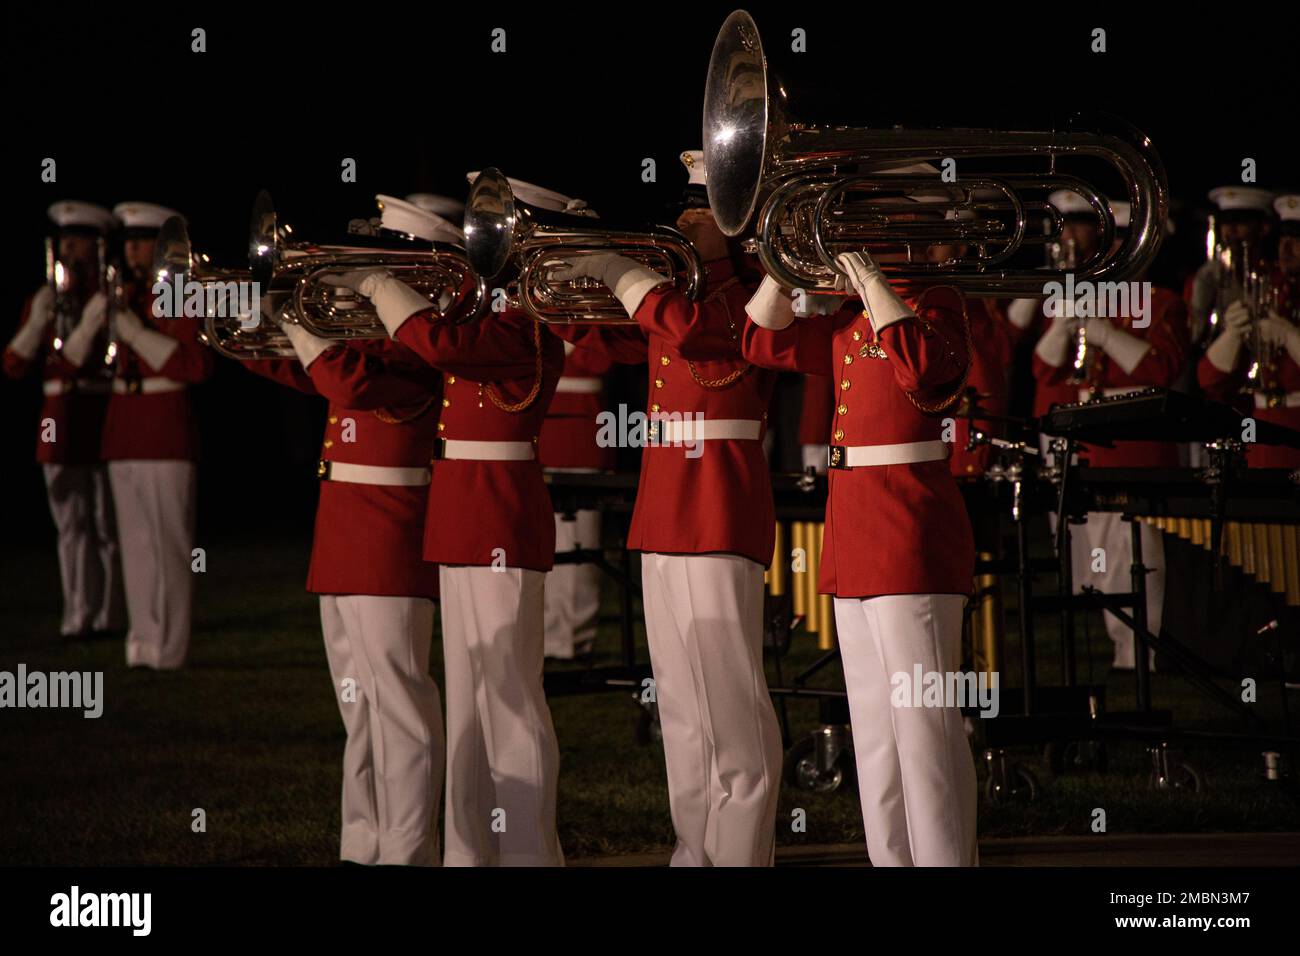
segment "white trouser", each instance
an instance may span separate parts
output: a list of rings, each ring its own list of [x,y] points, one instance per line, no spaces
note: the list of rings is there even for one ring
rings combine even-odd
[[[322,595],[319,602],[327,659],[346,734],[343,769],[340,859],[365,864],[437,866],[440,862],[437,816],[444,774],[445,747],[439,690],[428,671],[434,609],[432,600],[414,597],[346,595]]]
[[[1115,512],[1089,512],[1085,524],[1070,526],[1072,574],[1076,594],[1085,585],[1090,585],[1107,594],[1132,592],[1131,570],[1132,556],[1131,525]],[[1163,537],[1159,531],[1144,523],[1140,528],[1143,564],[1151,572],[1146,575],[1148,630],[1159,637],[1163,612],[1165,585],[1165,567]],[[1131,669],[1135,666],[1135,643],[1132,630],[1107,613],[1103,612],[1107,633],[1115,645],[1113,666]],[[1094,549],[1102,549],[1104,555],[1093,556]],[[1104,570],[1094,570],[1094,566],[1101,567],[1104,556]],[[1148,660],[1155,661],[1153,650]],[[1125,610],[1132,616],[1132,608]]]
[[[185,663],[190,640],[193,580],[192,557],[195,511],[196,466],[192,462],[131,460],[108,463],[118,528],[129,621],[126,648],[127,663],[159,669],[177,669]]]
[[[545,656],[570,660],[578,653],[586,653],[596,636],[600,601],[600,569],[591,563],[578,564],[557,564],[547,577],[545,588]],[[600,548],[601,516],[599,511],[583,509],[567,520],[561,513],[555,513],[556,554],[579,549]]]
[[[849,700],[858,782],[869,856],[874,866],[973,866],[978,864],[976,829],[976,774],[959,707],[894,706],[891,700],[893,675],[904,674],[910,684],[918,663],[924,672],[946,675],[960,670],[964,595],[913,594],[835,599],[836,624]]]
[[[543,598],[545,573],[525,569],[443,565],[440,574],[447,713],[447,804],[444,864],[450,866],[547,866],[564,864],[555,825],[559,750],[543,688]]]
[[[43,464],[50,512],[58,535],[58,555],[62,584],[63,606],[61,633],[66,636],[119,628],[123,624],[124,612],[116,527],[107,471],[103,465]]]
[[[751,560],[735,555],[672,555],[644,552],[642,560],[646,628],[664,747],[671,813],[677,840],[671,863],[675,866],[771,866],[774,858],[774,831],[782,768],[782,745],[778,724],[766,683],[762,660],[763,567]]]

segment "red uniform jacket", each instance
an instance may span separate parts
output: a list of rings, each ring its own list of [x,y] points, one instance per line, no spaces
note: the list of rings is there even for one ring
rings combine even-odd
[[[803,379],[802,401],[798,431],[798,441],[801,446],[828,444],[831,431],[831,424],[834,411],[834,384],[832,380],[823,376],[805,375]]]
[[[767,367],[834,377],[838,402],[833,423],[832,443],[846,447],[940,440],[943,413],[923,414],[911,399],[929,405],[956,393],[968,363],[960,297],[949,289],[935,289],[919,300],[908,300],[920,320],[906,319],[883,328],[878,340],[861,309],[797,320],[786,329],[774,332],[747,322],[743,347],[749,360]],[[960,493],[944,459],[928,462],[831,470],[819,588],[840,597],[862,598],[892,594],[933,593],[970,593],[974,566],[973,535]],[[866,348],[874,342],[884,349],[884,358],[871,358]]]
[[[53,349],[54,327],[52,322],[48,327],[38,350],[30,360],[6,347],[3,354],[3,371],[11,379],[23,379],[37,368],[41,368],[44,396],[37,427],[36,461],[40,463],[78,465],[97,463],[100,459],[101,432],[108,403],[108,381],[93,350],[85,370],[78,370]],[[24,303],[19,328],[30,320],[32,300],[30,295]],[[54,422],[53,441],[44,440],[46,419]]]
[[[699,440],[692,449],[679,444],[651,444],[644,448],[636,502],[627,547],[644,552],[672,554],[734,553],[767,567],[773,557],[775,520],[769,467],[760,445],[776,375],[751,365],[741,355],[740,338],[751,289],[734,276],[729,260],[706,263],[706,284],[697,303],[667,284],[654,289],[644,298],[635,316],[639,327],[568,327],[559,332],[582,347],[596,349],[619,363],[650,363],[649,415],[703,416],[704,420],[745,420],[762,422],[758,439]]]
[[[439,437],[454,440],[538,442],[542,424],[564,364],[563,342],[521,312],[488,313],[478,321],[457,325],[439,321],[433,309],[414,314],[399,327],[395,338],[445,375]],[[424,559],[441,564],[515,567],[548,572],[554,565],[554,516],[539,460],[516,461],[441,460],[433,462],[424,545]]]
[[[306,372],[295,358],[244,362],[251,371],[306,393],[324,396],[330,404],[321,455],[323,461],[391,467],[429,467],[435,442],[441,386],[439,374],[394,343],[377,349],[367,344],[360,348],[336,346],[321,353]],[[428,487],[380,485],[328,480],[321,485],[307,586],[310,593],[438,598],[438,567],[422,559]]]
[[[112,391],[103,431],[102,456],[105,460],[198,460],[200,447],[195,411],[187,388],[174,391],[153,393]],[[139,283],[128,286],[126,303],[140,318],[146,327],[175,338],[179,343],[162,368],[154,369],[125,345],[121,345],[114,370],[115,380],[126,382],[128,387],[144,378],[161,377],[189,385],[203,382],[213,373],[213,352],[199,341],[200,320],[196,318],[154,318],[152,308],[153,298],[149,286]]]
[[[1065,386],[1074,389],[1073,403],[1086,399],[1089,392],[1099,396],[1109,389],[1135,389],[1171,386],[1185,362],[1188,348],[1186,306],[1179,297],[1165,289],[1152,287],[1150,324],[1142,329],[1132,328],[1132,318],[1126,315],[1110,319],[1113,324],[1151,343],[1151,347],[1129,375],[1099,349],[1094,350],[1087,379],[1082,385],[1068,382],[1072,362],[1068,359],[1058,369],[1048,365],[1036,353],[1033,358],[1034,375],[1038,382],[1055,388]],[[1172,442],[1135,442],[1115,442],[1113,448],[1081,445],[1079,454],[1094,467],[1176,467],[1179,463],[1177,445]]]
[[[613,364],[607,357],[592,349],[571,349],[565,357],[563,372],[542,426],[539,444],[539,458],[544,468],[614,470],[618,450],[614,447],[601,447],[597,442],[597,416],[606,409],[603,380]]]
[[[967,299],[967,307],[974,348],[967,386],[975,388],[979,408],[993,415],[1006,415],[1008,408],[1008,374],[1013,358],[1013,339],[1009,329],[1013,327],[992,299]],[[955,436],[952,456],[949,460],[950,470],[957,478],[981,477],[989,465],[993,450],[991,446],[983,445],[970,452],[966,451],[970,426],[968,418],[956,417],[955,422]],[[976,427],[988,433],[1001,436],[1003,430],[1000,421],[976,421]]]

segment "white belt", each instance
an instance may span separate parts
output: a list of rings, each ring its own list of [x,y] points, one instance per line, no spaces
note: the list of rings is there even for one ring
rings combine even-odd
[[[650,438],[652,443],[662,444],[675,444],[703,440],[758,440],[761,436],[763,422],[755,420],[707,419],[703,420],[688,417],[683,419],[652,419],[650,426]]]
[[[375,466],[331,461],[323,459],[318,462],[317,474],[322,480],[373,485],[402,486],[422,486],[430,483],[430,469],[418,467],[399,467]]]
[[[451,460],[507,461],[532,460],[535,456],[535,449],[533,443],[524,441],[489,441],[442,439],[439,458]]]
[[[1080,389],[1078,401],[1083,402],[1092,401],[1099,396],[1109,398],[1133,393],[1145,390],[1150,386],[1123,386],[1098,389],[1094,391],[1089,389]]]
[[[603,380],[598,377],[587,377],[563,376],[557,380],[556,393],[570,393],[593,394],[601,392],[603,388]]]
[[[135,379],[113,378],[112,389],[114,393],[122,394],[129,393],[152,394],[179,391],[185,388],[185,384],[165,377],[157,376]]]
[[[109,383],[106,379],[92,380],[56,379],[48,379],[43,382],[42,390],[45,396],[54,396],[72,392],[76,392],[92,394],[106,394],[109,390]]]
[[[1270,396],[1257,390],[1254,394],[1254,406],[1258,409],[1266,409],[1270,407],[1280,407],[1293,408],[1300,407],[1300,392],[1290,392],[1283,395],[1272,396],[1272,404],[1270,404]]]
[[[829,446],[828,463],[830,468],[838,469],[928,462],[948,459],[950,451],[950,444],[941,440],[862,446]]]

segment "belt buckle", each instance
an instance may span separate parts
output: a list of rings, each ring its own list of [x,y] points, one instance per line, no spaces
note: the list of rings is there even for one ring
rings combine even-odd
[[[331,472],[331,461],[322,458],[318,462],[316,473],[317,477],[322,480],[328,480]]]
[[[128,394],[139,394],[142,390],[142,381],[139,377],[126,378],[126,390]]]
[[[845,447],[836,445],[828,445],[828,468],[840,470],[848,470],[847,456]]]

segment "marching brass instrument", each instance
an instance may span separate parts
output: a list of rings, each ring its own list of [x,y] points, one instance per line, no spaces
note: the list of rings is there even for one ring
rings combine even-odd
[[[1277,290],[1271,276],[1261,269],[1249,269],[1242,284],[1242,300],[1249,313],[1250,323],[1246,341],[1250,362],[1242,392],[1261,395],[1267,408],[1277,407],[1285,398],[1285,391],[1280,384],[1277,371],[1277,346],[1263,341],[1259,323],[1277,308]]]
[[[651,225],[618,227],[586,217],[540,209],[517,200],[507,178],[496,168],[487,168],[476,177],[467,200],[464,224],[468,257],[477,275],[489,281],[505,277],[509,304],[546,323],[625,324],[634,323],[610,290],[597,280],[585,277],[552,281],[548,275],[558,256],[573,257],[613,252],[633,259],[662,275],[673,278],[683,292],[694,299],[704,283],[704,266],[694,246],[676,229]]]
[[[242,361],[289,357],[295,356],[292,344],[278,322],[267,318],[284,315],[287,297],[284,293],[272,294],[266,308],[259,308],[258,315],[240,314],[238,285],[252,286],[252,271],[213,267],[207,256],[193,252],[185,220],[177,215],[166,220],[160,230],[155,247],[154,269],[155,279],[164,284],[198,283],[204,299],[203,326],[199,337],[202,342],[226,357]]]
[[[57,238],[48,235],[45,240],[45,265],[46,283],[52,294],[51,303],[54,331],[53,348],[56,353],[61,352],[68,336],[75,327],[80,315],[79,304],[72,292],[71,277],[66,266],[58,258]]]
[[[392,233],[387,236],[350,235],[345,242],[324,245],[293,239],[291,225],[279,223],[269,194],[262,190],[255,201],[250,224],[249,259],[252,279],[274,296],[282,292],[289,298],[283,314],[313,334],[326,339],[385,339],[388,334],[373,306],[361,295],[334,280],[340,273],[367,270],[386,270],[423,295],[450,321],[458,323],[476,320],[488,305],[486,283],[471,270],[469,257],[461,246]]]
[[[1046,199],[1051,190],[1067,189],[1083,197],[1095,214],[1100,234],[1097,251],[1078,266],[1075,281],[1112,282],[1130,279],[1151,265],[1163,236],[1168,204],[1166,174],[1147,137],[1115,119],[1113,133],[1079,130],[1049,132],[816,126],[792,121],[787,111],[785,89],[769,71],[757,28],[749,13],[738,9],[727,18],[715,41],[706,82],[703,133],[709,204],[724,234],[735,237],[751,229],[763,268],[785,287],[835,293],[838,254],[867,248],[900,260],[879,262],[886,277],[903,287],[945,283],[972,295],[1043,297],[1046,283],[1065,281],[1062,272],[1010,265],[1010,260],[1028,246],[1057,240],[1064,218]],[[1121,178],[1132,213],[1130,233],[1114,251],[1115,218],[1102,192],[1081,178],[1056,171],[1058,162],[1077,159],[1108,164]],[[937,174],[889,172],[916,163],[938,163],[953,159],[962,170],[951,183]],[[939,262],[927,262],[928,246],[965,245],[968,251]],[[1046,161],[1046,172],[1012,172],[1004,166]],[[1026,226],[1040,215],[1051,221],[1042,237]]]

